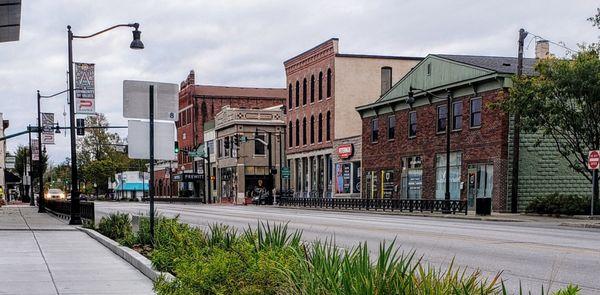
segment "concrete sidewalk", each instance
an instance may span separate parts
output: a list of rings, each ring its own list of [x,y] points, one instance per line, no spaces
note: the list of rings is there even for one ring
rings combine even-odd
[[[153,294],[152,281],[128,263],[83,232],[50,215],[37,213],[37,207],[23,206],[3,206],[0,210],[0,294],[129,294]]]

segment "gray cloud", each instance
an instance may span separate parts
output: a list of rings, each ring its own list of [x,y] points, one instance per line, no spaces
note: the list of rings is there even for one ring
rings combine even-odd
[[[563,41],[573,48],[578,43],[596,41],[598,33],[585,19],[593,13],[597,4],[592,1],[442,1],[391,0],[373,1],[295,1],[239,0],[233,1],[151,0],[145,1],[40,0],[23,2],[21,41],[0,44],[0,110],[11,123],[8,133],[18,132],[35,121],[35,90],[39,89],[46,94],[66,89],[66,24],[72,25],[75,34],[88,34],[117,23],[136,21],[140,23],[146,50],[134,51],[128,49],[131,33],[126,28],[87,40],[76,40],[74,45],[75,61],[97,63],[97,110],[106,114],[112,124],[126,124],[122,116],[122,79],[135,79],[180,82],[190,69],[195,69],[198,82],[203,84],[272,87],[286,87],[282,61],[331,37],[339,37],[341,52],[374,54],[423,56],[429,53],[478,54],[485,55],[516,55],[516,33],[520,27],[555,41]],[[69,152],[68,137],[57,137],[57,146],[47,147],[54,162],[62,161]],[[62,112],[66,102],[66,95],[43,102],[43,110],[57,113],[58,121],[63,124]],[[9,141],[9,150],[27,142],[25,137]],[[525,54],[533,56],[532,44]],[[551,48],[559,55],[564,53],[557,48]]]

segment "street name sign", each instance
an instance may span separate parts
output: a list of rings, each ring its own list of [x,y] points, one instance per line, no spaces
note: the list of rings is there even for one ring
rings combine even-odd
[[[74,89],[76,104],[76,114],[95,114],[95,65],[88,63],[74,63]]]
[[[179,88],[178,84],[157,82],[124,80],[123,83],[123,116],[127,118],[138,119],[149,119],[149,89],[150,85],[154,85],[154,119],[157,120],[171,121],[175,122],[178,118],[178,98]]]
[[[588,168],[591,170],[598,170],[600,167],[600,151],[598,150],[590,150],[588,156]]]

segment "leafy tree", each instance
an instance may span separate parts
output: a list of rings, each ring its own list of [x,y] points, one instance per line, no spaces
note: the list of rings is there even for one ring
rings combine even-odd
[[[91,129],[86,129],[84,137],[79,139],[77,148],[78,158],[78,165],[84,166],[92,161],[104,159],[114,154],[115,150],[114,145],[119,143],[120,139],[118,133],[111,133],[109,129],[99,128],[89,128]],[[108,120],[106,118],[102,113],[95,116],[90,116],[85,119],[85,127],[104,127],[109,126]]]
[[[597,42],[590,45],[580,45],[580,51],[566,58],[550,58],[541,60],[535,65],[538,75],[518,78],[513,78],[514,86],[510,91],[510,98],[504,102],[505,109],[511,112],[518,110],[521,114],[521,123],[524,130],[535,132],[540,132],[554,141],[558,151],[568,163],[570,167],[584,176],[591,182],[593,173],[587,167],[588,150],[600,150],[600,47]],[[600,29],[600,8],[596,15],[589,19]],[[598,194],[593,197],[598,202]]]

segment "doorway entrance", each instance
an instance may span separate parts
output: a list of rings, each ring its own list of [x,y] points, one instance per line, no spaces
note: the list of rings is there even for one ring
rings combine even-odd
[[[487,163],[483,163],[481,164],[470,164],[468,167],[468,188],[467,197],[468,205],[469,209],[475,209],[476,198],[491,198],[493,189],[493,164]]]

